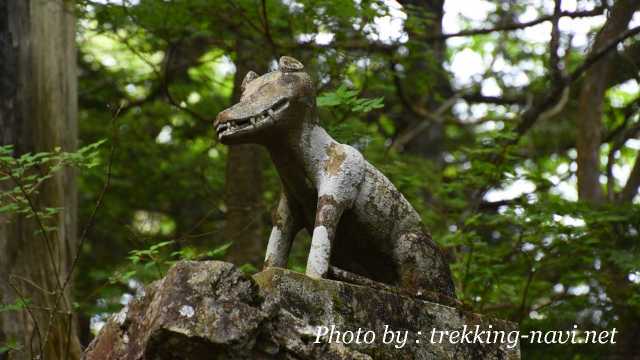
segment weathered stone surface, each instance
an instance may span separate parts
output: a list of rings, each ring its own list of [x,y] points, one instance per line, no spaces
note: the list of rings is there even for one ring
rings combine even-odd
[[[249,278],[229,263],[208,261],[204,262],[180,262],[171,269],[165,278],[148,286],[144,297],[132,302],[128,308],[112,317],[86,351],[84,359],[318,359],[519,359],[519,348],[509,349],[505,345],[457,344],[430,344],[428,333],[431,329],[446,330],[461,329],[463,325],[485,328],[490,324],[496,329],[512,330],[514,326],[504,321],[492,320],[447,306],[414,299],[393,293],[330,280],[315,279],[284,269],[272,268]],[[317,325],[335,325],[337,330],[374,330],[377,337],[372,344],[352,344],[329,343],[325,337],[320,344],[315,344]],[[395,331],[410,331],[405,347],[399,349],[382,342],[385,324]]]

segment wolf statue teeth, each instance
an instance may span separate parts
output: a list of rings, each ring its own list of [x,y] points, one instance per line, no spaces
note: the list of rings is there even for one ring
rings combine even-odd
[[[228,145],[251,143],[261,144],[267,148],[280,176],[282,188],[279,204],[273,214],[273,225],[266,252],[265,267],[286,267],[291,244],[296,234],[303,228],[313,235],[305,274],[315,278],[325,278],[333,266],[366,278],[415,292],[429,291],[455,297],[454,287],[448,264],[442,252],[424,229],[419,215],[392,183],[354,148],[336,141],[319,125],[313,83],[300,61],[284,55],[279,61],[279,69],[261,76],[252,71],[247,74],[243,82],[240,102],[218,114],[214,124],[220,142]]]

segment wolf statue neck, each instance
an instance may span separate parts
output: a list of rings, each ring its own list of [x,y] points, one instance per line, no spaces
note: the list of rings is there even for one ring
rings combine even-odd
[[[317,174],[320,169],[318,168],[321,164],[318,160],[321,156],[325,154],[327,148],[336,142],[325,130],[314,122],[310,121],[302,121],[300,127],[287,132],[287,136],[273,139],[273,141],[267,141],[263,144],[268,150],[275,165],[279,171],[284,168],[290,169],[295,168],[298,172],[298,176],[304,173],[308,175]]]

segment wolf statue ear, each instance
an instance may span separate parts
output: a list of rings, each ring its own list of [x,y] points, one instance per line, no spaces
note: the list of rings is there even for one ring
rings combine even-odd
[[[282,56],[279,60],[279,70],[284,73],[289,72],[298,72],[303,70],[304,66],[301,62],[296,59],[292,57],[286,56]]]
[[[249,71],[245,76],[242,82],[241,87],[242,91],[244,91],[249,83],[259,77],[259,75],[253,71]]]

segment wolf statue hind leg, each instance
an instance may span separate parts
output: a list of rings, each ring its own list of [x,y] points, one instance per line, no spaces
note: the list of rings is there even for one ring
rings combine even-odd
[[[443,252],[428,235],[418,232],[407,232],[398,236],[396,240],[394,252],[395,259],[398,266],[398,276],[401,287],[408,289],[416,293],[427,291],[441,293],[455,299],[455,289],[451,273],[447,261]]]

